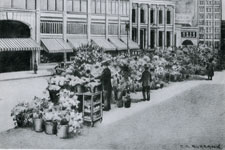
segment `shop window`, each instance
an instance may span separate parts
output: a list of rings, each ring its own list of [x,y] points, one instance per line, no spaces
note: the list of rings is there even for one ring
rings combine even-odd
[[[13,8],[25,9],[26,7],[26,1],[24,0],[14,0],[13,3]]]
[[[141,9],[140,13],[141,11],[141,23],[145,23],[145,16],[144,12],[145,14],[144,9]]]
[[[126,11],[127,9],[126,15],[129,15],[130,10],[130,6],[129,1],[126,1],[126,9],[127,7]]]
[[[97,24],[91,24],[91,34],[100,35],[104,35],[105,33],[105,24],[99,24],[95,23]]]
[[[119,8],[118,4],[118,0],[115,0],[115,14],[118,14],[118,6]]]
[[[132,9],[132,22],[135,23],[136,19],[136,10],[134,9]]]
[[[169,10],[167,10],[167,24],[171,24],[171,11]]]
[[[54,22],[46,21],[42,21],[41,24],[41,33],[56,34],[62,34],[63,29],[62,22]]]
[[[163,11],[161,10],[159,10],[159,24],[162,24],[163,22]]]
[[[121,24],[121,26],[120,31],[121,35],[127,35],[126,26],[126,24]]]
[[[151,9],[150,14],[150,19],[152,25],[154,22],[154,11],[155,10]]]
[[[162,47],[163,45],[163,32],[161,31],[159,31],[159,47]]]
[[[87,25],[83,23],[67,23],[67,33],[70,34],[86,34],[87,32]]]
[[[96,0],[96,13],[101,13],[101,5],[100,0]]]
[[[109,24],[109,35],[117,35],[118,33],[118,25],[116,24]]]
[[[167,35],[166,33],[167,37],[167,47],[170,47],[171,45],[171,35],[170,31],[167,31]]]

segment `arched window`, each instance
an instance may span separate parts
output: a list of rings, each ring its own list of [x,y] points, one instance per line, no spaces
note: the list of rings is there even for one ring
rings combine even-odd
[[[167,10],[167,24],[171,24],[171,11],[169,10]]]
[[[162,24],[163,22],[163,11],[161,10],[159,10],[159,24]]]
[[[151,16],[150,20],[151,18],[151,24],[155,23],[154,22],[154,10],[152,8],[150,12],[150,18]]]
[[[136,17],[136,10],[134,9],[132,9],[132,22],[135,23]]]
[[[141,9],[140,13],[141,17],[141,23],[145,23],[145,15],[144,12],[145,14],[144,9]]]

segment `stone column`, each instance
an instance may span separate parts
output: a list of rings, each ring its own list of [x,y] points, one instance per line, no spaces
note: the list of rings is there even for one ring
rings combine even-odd
[[[150,16],[151,10],[151,6],[152,5],[148,4],[148,16],[147,14],[148,18],[148,22],[146,23],[148,23],[147,28],[147,48],[151,49],[150,48],[151,34],[151,14]]]
[[[173,6],[173,16],[172,14],[173,18],[172,25],[173,23],[172,28],[172,46],[174,49],[175,51],[175,6]]]
[[[140,47],[140,4],[137,4],[137,38],[138,44]]]
[[[89,43],[91,40],[91,0],[87,0],[87,37]]]
[[[109,29],[108,25],[109,27],[108,14],[108,0],[106,0],[105,7],[106,8],[105,12],[106,10],[105,15],[105,38],[108,39],[108,29],[109,31],[108,27]]]
[[[117,8],[118,12],[118,36],[120,39],[121,33],[120,34],[121,27],[121,18],[120,17],[121,11],[120,7],[121,9],[120,4],[121,6],[120,0],[118,0],[118,10]]]
[[[132,0],[130,0],[129,3],[129,15],[130,27],[130,31],[129,38],[132,39],[132,26],[133,28],[132,23],[132,11],[133,7],[132,4]]]
[[[35,13],[35,29],[32,30],[35,30],[35,40],[40,46],[40,0],[36,0],[35,3],[35,10],[36,8]],[[36,60],[38,65],[40,62],[40,51],[33,51],[32,54],[32,67],[30,68],[33,68],[34,61]]]
[[[156,18],[155,16],[156,26],[155,38],[156,36],[155,41],[155,47],[158,47],[158,43],[159,45],[158,40],[158,34],[159,20],[158,22],[159,14],[159,9],[157,4],[156,8],[155,13]]]
[[[67,0],[64,0],[63,3],[64,4],[63,7],[63,39],[66,43],[67,39]],[[64,51],[64,63],[66,63],[67,59],[67,53],[65,49]]]

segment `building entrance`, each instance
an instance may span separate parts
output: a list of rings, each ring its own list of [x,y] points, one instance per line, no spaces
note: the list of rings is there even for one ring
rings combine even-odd
[[[21,39],[23,40],[25,45],[26,44],[30,45],[33,43],[25,43],[26,39],[30,38],[30,27],[23,23],[18,21],[8,20],[1,20],[0,23],[0,42],[1,40],[0,49],[0,73],[5,72],[18,71],[29,70],[31,67],[31,61],[32,51],[28,49],[30,48],[24,47],[23,49],[23,43],[20,43]]]

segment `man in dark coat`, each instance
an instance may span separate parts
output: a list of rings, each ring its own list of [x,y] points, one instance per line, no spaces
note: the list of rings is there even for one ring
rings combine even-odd
[[[140,80],[142,83],[142,90],[143,98],[144,102],[146,100],[150,101],[150,84],[152,80],[151,73],[149,72],[149,68],[146,64],[145,66],[145,70],[142,74],[142,76]]]
[[[101,76],[101,80],[103,89],[103,95],[104,105],[104,109],[105,111],[109,111],[111,108],[111,97],[112,91],[111,76],[111,72],[109,68],[108,69],[109,64],[108,62],[104,62],[102,65],[104,66],[104,69]]]
[[[37,74],[38,67],[37,62],[35,59],[34,64],[34,73]]]
[[[213,59],[210,59],[208,65],[207,63],[207,67],[206,70],[207,68],[208,80],[212,80],[212,79],[214,75],[214,70]]]

